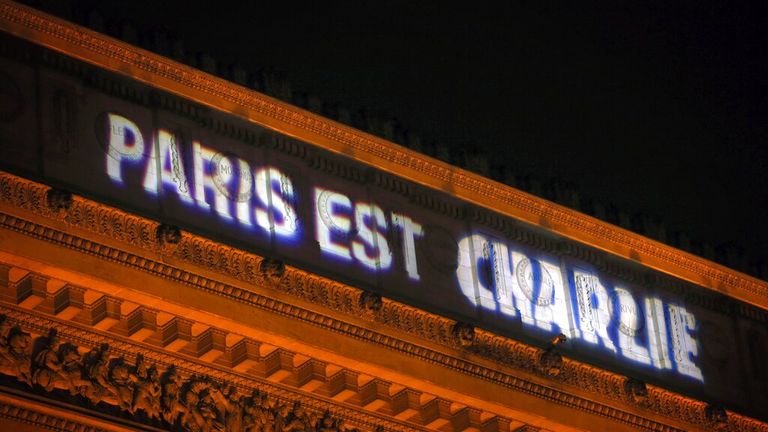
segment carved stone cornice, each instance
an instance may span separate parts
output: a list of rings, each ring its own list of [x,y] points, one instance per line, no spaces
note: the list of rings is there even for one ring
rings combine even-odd
[[[768,310],[768,283],[561,206],[354,129],[171,60],[13,2],[3,1],[0,5],[0,29],[73,57],[216,109],[289,135],[431,188],[450,193],[456,197],[627,259]]]
[[[30,392],[24,389],[9,387],[7,379],[4,385],[0,386],[0,427],[4,430],[48,430],[66,432],[129,432],[133,431],[160,432],[167,429],[162,429],[137,422],[133,419],[117,417],[109,413],[98,412],[81,407],[77,405]]]
[[[82,432],[113,432],[106,429],[96,427],[38,411],[30,408],[22,407],[12,403],[4,401],[0,401],[0,418],[10,420],[14,422],[25,424],[43,430],[49,430],[61,432],[69,432],[73,431]]]
[[[480,329],[474,329],[470,344],[457,342],[456,322],[389,299],[366,299],[359,289],[288,266],[278,266],[281,271],[265,273],[263,268],[274,269],[275,265],[262,266],[262,257],[183,232],[170,250],[158,245],[159,224],[76,196],[72,197],[68,210],[63,215],[59,207],[51,208],[46,198],[49,187],[7,174],[0,174],[0,204],[9,209],[22,210],[56,223],[65,222],[72,230],[62,231],[4,212],[0,213],[0,227],[14,231],[201,290],[308,323],[335,333],[358,339],[533,396],[649,430],[675,430],[669,426],[619,408],[626,403],[625,377],[567,358],[561,358],[560,373],[553,377],[543,372],[539,364],[542,350]],[[654,386],[647,386],[647,397],[641,408],[655,414],[684,421],[693,426],[707,428],[706,404]],[[270,287],[335,312],[330,314],[313,311],[260,294],[248,286]],[[158,251],[181,262],[225,275],[246,283],[226,284],[157,260]],[[429,348],[391,335],[389,331],[375,331],[340,317],[346,316],[375,321],[386,328],[414,336],[444,348]],[[768,431],[768,425],[734,413],[726,420],[740,431]],[[555,389],[523,377],[530,374],[558,381],[558,388],[595,395],[592,399],[579,397],[568,391]],[[492,360],[521,372],[514,375],[489,366],[479,359]],[[126,251],[136,248],[147,252],[143,255]],[[74,232],[90,233],[87,238],[72,234]],[[92,240],[91,237],[105,239],[107,243]],[[126,247],[114,247],[115,242]]]

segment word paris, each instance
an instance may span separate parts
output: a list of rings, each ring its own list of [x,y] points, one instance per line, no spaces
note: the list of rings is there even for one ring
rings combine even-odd
[[[309,193],[297,190],[295,181],[280,167],[270,165],[258,166],[237,155],[217,151],[196,140],[184,141],[168,130],[160,129],[151,137],[133,121],[116,113],[104,114],[98,130],[106,152],[106,174],[115,183],[128,188],[128,183],[141,185],[145,194],[160,200],[161,206],[177,201],[186,209],[188,225],[200,227],[219,224],[234,231],[238,241],[248,241],[257,248],[275,250],[300,263],[369,284],[372,279],[384,280],[379,289],[444,309],[454,297],[463,299],[456,309],[477,311],[470,314],[480,321],[478,310],[486,310],[494,316],[546,333],[562,332],[578,346],[592,347],[640,366],[671,371],[703,382],[702,372],[697,365],[699,350],[696,319],[684,306],[649,294],[638,298],[629,288],[599,278],[590,267],[531,252],[478,232],[450,232],[435,214],[418,221],[400,211],[386,211],[376,202],[353,200],[349,195],[318,184],[309,184]],[[302,201],[312,201],[311,211],[304,211]],[[377,274],[374,278],[357,276],[363,271]],[[329,176],[326,181],[336,185],[339,180]],[[310,227],[301,217],[312,218]]]

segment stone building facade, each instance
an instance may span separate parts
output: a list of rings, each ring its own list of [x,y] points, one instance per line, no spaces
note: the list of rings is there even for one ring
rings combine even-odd
[[[768,283],[495,182],[152,53],[13,2],[0,2],[0,278],[0,427],[10,430],[375,431],[402,430],[483,431],[709,431],[767,431]]]

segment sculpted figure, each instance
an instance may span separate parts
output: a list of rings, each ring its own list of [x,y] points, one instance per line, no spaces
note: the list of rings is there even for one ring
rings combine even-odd
[[[714,405],[708,405],[705,410],[705,414],[708,421],[711,427],[716,431],[723,431],[728,430],[728,413],[723,407]]]
[[[548,375],[553,377],[557,376],[561,373],[563,366],[562,356],[557,351],[557,346],[567,341],[565,334],[560,333],[551,340],[550,344],[541,354],[539,358],[539,365],[542,371]]]
[[[66,379],[63,372],[63,366],[59,354],[59,350],[61,342],[55,329],[51,329],[48,336],[38,339],[42,341],[42,347],[36,354],[32,363],[32,380],[35,384],[39,385],[49,392],[53,390],[57,383],[64,382]]]
[[[269,432],[275,430],[275,415],[271,408],[271,403],[267,393],[262,393],[254,389],[251,396],[244,401],[241,400],[244,412],[243,429],[250,432]]]
[[[30,364],[30,354],[31,336],[25,332],[18,326],[9,327],[3,319],[3,325],[0,329],[0,361],[0,369],[11,375],[16,376],[19,381],[32,385],[33,384]]]
[[[318,422],[316,430],[319,432],[340,432],[340,425],[338,420],[333,418],[327,409],[323,414],[322,418]]]
[[[289,404],[281,403],[276,409],[274,425],[274,430],[282,432],[286,428],[290,421],[291,410]]]
[[[182,426],[192,432],[199,431],[203,431],[204,429],[205,421],[202,415],[197,408],[198,407],[199,399],[197,393],[190,388],[182,394],[181,403],[184,408],[180,415],[180,419]]]
[[[165,421],[172,425],[180,415],[186,412],[185,408],[180,399],[181,385],[179,377],[175,367],[171,366],[166,370],[161,379],[161,398],[162,416]]]
[[[258,391],[254,390],[251,396],[242,396],[240,399],[240,404],[242,408],[242,431],[253,431],[257,430],[257,408],[255,400],[258,396]]]
[[[313,426],[314,421],[301,404],[301,401],[295,401],[287,417],[287,422],[284,427],[283,430],[287,432],[298,431],[302,431],[314,429]]]
[[[107,354],[110,345],[104,343],[85,354],[83,362],[84,364],[85,377],[90,381],[91,385],[90,391],[86,396],[92,403],[96,404],[104,398],[115,396],[112,390],[112,384],[107,380],[109,361]]]
[[[201,395],[197,408],[204,422],[204,425],[202,429],[203,432],[218,431],[225,431],[225,426],[223,422],[219,421],[219,417],[217,408],[211,394],[213,390],[209,388],[204,392]]]
[[[117,404],[121,410],[132,411],[132,406],[134,387],[134,383],[137,379],[132,373],[129,367],[125,362],[123,358],[115,358],[110,362],[109,373],[109,383],[116,398]]]
[[[133,368],[133,374],[137,380],[146,378],[148,374],[148,366],[144,359],[143,354],[139,353],[136,356],[136,360],[135,364]]]
[[[61,363],[61,374],[71,395],[78,395],[86,397],[91,393],[93,385],[89,380],[83,379],[83,359],[75,345],[68,343],[63,343],[59,349],[59,356]]]
[[[150,419],[160,419],[161,415],[161,394],[162,390],[158,372],[156,366],[152,366],[143,370],[141,375],[137,372],[138,379],[135,383],[135,386],[131,408],[132,413],[142,409]]]
[[[222,413],[224,426],[227,431],[243,430],[243,410],[241,405],[236,397],[237,389],[233,386],[228,386],[224,392],[216,389],[210,393],[217,406],[218,412]]]
[[[648,400],[648,391],[646,386],[644,382],[634,379],[630,378],[625,381],[624,388],[625,393],[628,398],[633,402],[637,404],[642,405],[646,404]]]
[[[198,377],[193,377],[188,384],[186,391],[182,399],[185,410],[181,417],[182,426],[192,431],[208,432],[215,431],[224,431],[224,424],[218,421],[218,416],[213,399],[211,395],[212,386],[210,381],[204,378]]]

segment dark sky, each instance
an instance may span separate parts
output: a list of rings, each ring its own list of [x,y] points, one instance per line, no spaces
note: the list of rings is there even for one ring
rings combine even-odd
[[[98,8],[107,19],[128,18],[140,27],[160,24],[185,41],[187,49],[206,51],[223,62],[237,62],[253,70],[266,65],[286,71],[294,89],[309,91],[329,102],[339,102],[353,109],[365,106],[394,117],[421,136],[454,145],[476,145],[507,165],[515,174],[533,174],[544,182],[557,178],[575,184],[582,197],[611,202],[631,213],[639,211],[660,217],[671,230],[685,230],[691,237],[715,243],[733,242],[744,247],[754,260],[768,257],[768,225],[763,221],[768,205],[768,29],[767,2],[742,3],[738,2],[608,2],[586,6],[586,2],[510,1],[450,8],[441,2],[385,1],[317,2],[312,6],[275,2],[206,2],[194,7],[189,1],[91,1],[82,3]]]

